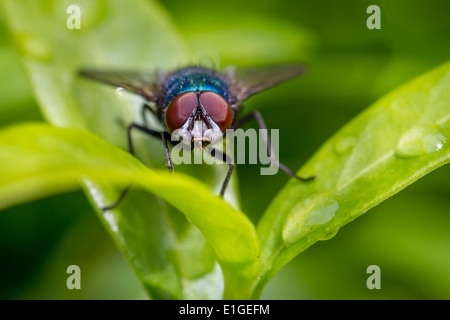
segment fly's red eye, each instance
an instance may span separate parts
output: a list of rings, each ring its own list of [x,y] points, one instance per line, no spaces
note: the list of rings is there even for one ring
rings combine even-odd
[[[230,106],[226,100],[220,95],[214,92],[210,91],[203,91],[200,96],[201,103],[205,109],[208,114],[217,125],[224,131],[230,127],[233,119],[233,113]]]
[[[180,129],[188,119],[191,114],[196,107],[197,103],[197,96],[195,92],[187,92],[180,94],[173,99],[168,106],[165,115],[165,122],[168,129],[172,132],[177,129]]]

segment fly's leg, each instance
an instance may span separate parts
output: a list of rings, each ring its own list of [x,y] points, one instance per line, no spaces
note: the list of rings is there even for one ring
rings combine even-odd
[[[146,111],[150,111],[149,112],[157,117],[158,117],[157,113],[156,112],[149,104],[145,103],[142,106],[141,112],[142,122],[143,120],[144,127],[148,128],[148,122],[146,116]]]
[[[297,179],[301,181],[310,181],[315,179],[315,176],[305,178],[299,176],[293,171],[283,164],[277,159],[273,156],[273,154],[268,133],[267,128],[263,119],[261,115],[258,111],[253,111],[236,122],[233,126],[233,129],[241,127],[251,120],[254,119],[258,122],[259,129],[263,129],[265,133],[263,136],[264,142],[267,148],[268,155],[271,163],[275,163],[278,167],[288,175]]]
[[[124,198],[128,192],[131,185],[130,183],[124,190],[123,190],[115,202],[111,204],[100,208],[101,211],[106,211],[111,210],[117,207],[121,202]]]
[[[169,171],[172,172],[173,170],[173,166],[170,154],[170,150],[169,150],[167,142],[168,140],[172,142],[171,138],[170,140],[170,135],[169,136],[166,132],[162,132],[161,135],[161,137],[163,144],[165,152],[166,164]],[[169,137],[167,137],[168,135]]]
[[[160,135],[161,140],[162,140],[165,152],[166,163],[169,171],[173,171],[173,165],[171,159],[167,141],[170,141],[172,145],[176,145],[176,142],[173,141],[170,134],[166,132],[161,132]],[[149,104],[145,103],[142,106],[141,112],[142,120],[144,125],[143,127],[148,129],[148,124],[146,116],[146,111],[148,111],[156,116],[158,116],[156,112]],[[131,145],[130,134],[129,136],[129,146]],[[149,128],[149,130],[154,132],[155,133],[157,131],[150,130]],[[152,133],[153,134],[150,135],[157,136]]]
[[[130,153],[135,156],[134,150],[131,133],[134,128],[144,133],[162,140],[164,145],[167,164],[169,171],[173,171],[173,167],[167,142],[168,139],[170,142],[170,135],[166,132],[160,132],[149,129],[146,127],[136,123],[131,123],[128,127],[127,134],[128,132],[128,148]],[[130,188],[131,184],[125,188],[114,203],[110,205],[100,208],[103,211],[109,210],[113,209],[119,205],[126,195]]]
[[[221,188],[220,195],[222,197],[223,197],[230,180],[233,169],[235,165],[233,159],[225,153],[219,150],[215,149],[210,153],[214,156],[214,157],[222,161],[225,161],[225,163],[229,164],[229,168],[226,176]]]

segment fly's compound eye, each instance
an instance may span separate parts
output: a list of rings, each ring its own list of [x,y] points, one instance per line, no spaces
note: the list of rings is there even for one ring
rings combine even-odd
[[[200,95],[200,100],[202,105],[205,109],[208,114],[212,119],[220,128],[223,132],[230,127],[233,119],[233,113],[231,108],[228,102],[220,95],[214,92],[210,91],[203,91]]]
[[[168,106],[165,115],[165,122],[168,129],[172,132],[176,130],[181,128],[188,119],[197,105],[197,96],[195,92],[187,92],[180,94],[173,99]]]

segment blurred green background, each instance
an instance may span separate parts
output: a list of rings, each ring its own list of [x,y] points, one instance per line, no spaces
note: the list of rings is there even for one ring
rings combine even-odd
[[[162,3],[176,28],[193,50],[197,61],[207,61],[223,67],[229,64],[252,65],[302,60],[310,67],[307,75],[258,95],[248,101],[246,110],[258,109],[263,115],[269,128],[280,128],[280,159],[296,171],[328,137],[378,98],[392,89],[448,60],[450,51],[450,2],[442,0],[421,1],[417,0],[375,1],[351,0],[297,1],[245,1],[230,0],[221,2],[168,0]],[[450,167],[446,166],[425,177],[340,230],[332,240],[317,243],[284,267],[268,285],[262,295],[262,299],[450,299],[450,198],[448,194]],[[110,238],[81,192],[74,192],[17,206],[0,212],[0,299],[145,299],[146,295],[128,263]],[[0,11],[0,126],[31,120],[44,121],[21,67]],[[243,165],[238,168],[243,211],[256,223],[270,201],[289,178],[282,173],[272,176],[259,176],[259,166]],[[66,286],[66,267],[73,263],[82,269],[81,290],[68,290]],[[367,7],[373,3],[381,7],[381,30],[370,30],[366,27]],[[366,288],[367,267],[374,264],[381,268],[381,290],[370,290]]]

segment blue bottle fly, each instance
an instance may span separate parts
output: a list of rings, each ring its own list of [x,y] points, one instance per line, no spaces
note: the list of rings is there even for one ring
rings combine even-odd
[[[138,130],[161,140],[164,146],[167,166],[169,171],[173,171],[173,166],[169,151],[168,142],[174,144],[170,135],[175,131],[182,135],[186,133],[191,140],[192,145],[200,145],[204,148],[219,138],[223,137],[227,129],[239,128],[252,119],[256,120],[260,129],[267,129],[261,114],[257,111],[253,111],[243,117],[239,117],[242,109],[242,102],[257,93],[304,73],[305,69],[302,65],[281,65],[268,67],[235,69],[229,68],[222,72],[209,68],[197,66],[190,66],[167,73],[160,71],[147,72],[121,71],[80,70],[79,75],[118,87],[142,96],[146,101],[142,108],[143,124],[132,122],[128,127],[129,152],[134,155],[134,151],[131,136],[132,130]],[[225,160],[229,167],[228,171],[221,188],[220,195],[224,195],[234,167],[234,163],[230,156],[220,151],[215,150],[213,156]],[[145,111],[149,111],[157,116],[164,128],[162,132],[153,130],[146,125]],[[302,178],[278,161],[278,166],[289,175],[301,181],[311,181],[314,177]],[[127,192],[127,187],[115,203],[101,209],[106,210],[112,209],[118,205]],[[270,146],[266,145],[270,154]]]

